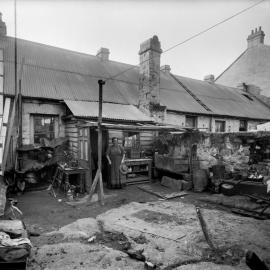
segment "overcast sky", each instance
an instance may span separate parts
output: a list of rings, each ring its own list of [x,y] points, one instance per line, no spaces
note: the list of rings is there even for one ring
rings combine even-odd
[[[25,39],[94,55],[100,47],[110,48],[110,59],[131,64],[138,64],[139,60],[138,53],[140,43],[154,35],[158,35],[163,51],[172,46],[249,6],[257,2],[252,0],[184,0],[95,0],[17,0],[17,18],[18,22],[17,31],[18,37]],[[266,35],[265,43],[270,45],[270,0],[266,1],[241,15],[217,27],[203,35],[162,55],[161,64],[170,64],[173,73],[194,78],[201,79],[208,74],[218,75],[247,48],[246,39],[252,29],[261,25]],[[0,10],[3,14],[3,19],[6,23],[8,35],[14,36],[14,5],[12,0],[0,0]]]

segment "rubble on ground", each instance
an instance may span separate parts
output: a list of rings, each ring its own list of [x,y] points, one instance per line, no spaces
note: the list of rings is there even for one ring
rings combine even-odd
[[[215,247],[214,251],[209,247],[205,239],[199,223],[194,205],[175,201],[160,201],[153,203],[131,203],[108,211],[100,215],[95,219],[82,219],[61,228],[54,233],[62,233],[64,237],[35,249],[30,265],[30,270],[37,269],[117,269],[144,269],[144,261],[157,265],[157,269],[169,270],[174,269],[183,270],[187,269],[240,270],[248,269],[244,262],[246,248],[255,251],[266,263],[270,264],[270,249],[269,220],[262,221],[241,217],[218,210],[206,209],[200,209],[207,225],[209,234]],[[86,236],[91,238],[88,242]]]
[[[99,232],[99,227],[97,222],[96,219],[92,218],[82,218],[84,219],[79,219],[72,223],[62,227],[57,231],[55,231],[45,234],[49,236],[53,235],[57,235],[59,234],[63,236],[63,239],[87,239]]]

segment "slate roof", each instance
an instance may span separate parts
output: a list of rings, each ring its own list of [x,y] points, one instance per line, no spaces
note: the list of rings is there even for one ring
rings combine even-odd
[[[103,97],[105,103],[113,103],[127,105],[138,105],[138,96],[139,70],[138,66],[134,66],[109,60],[104,62],[95,56],[76,52],[50,46],[29,41],[18,39],[18,53],[19,63],[25,58],[22,80],[22,93],[24,97],[44,98],[57,100],[90,101],[98,101],[98,79],[106,79],[126,69],[131,69],[112,80],[107,80],[104,89]],[[238,90],[223,86],[213,85],[207,82],[176,76],[177,80],[173,77],[160,71],[160,93],[161,103],[167,106],[168,110],[198,114],[230,116],[235,117],[244,117],[254,119],[270,120],[270,110],[266,107],[255,100],[251,101],[240,94]],[[8,37],[0,38],[0,48],[4,48],[4,70],[5,74],[4,87],[4,93],[8,95],[14,95],[14,38]],[[186,87],[212,111],[207,111],[185,88]],[[183,83],[184,87],[176,81],[179,80]]]
[[[103,103],[102,114],[102,118],[108,120],[123,120],[127,121],[146,122],[152,122],[153,120],[140,111],[136,106],[132,105],[128,105],[109,103]],[[77,101],[69,100],[64,100],[65,103],[75,117],[96,118],[98,117],[98,109],[99,105],[98,102]]]
[[[270,97],[270,45],[259,44],[259,45],[249,48],[240,55],[224,72],[217,77],[216,82],[220,84],[236,87],[240,83],[244,82],[247,84],[254,85],[260,87],[262,90],[261,94]]]

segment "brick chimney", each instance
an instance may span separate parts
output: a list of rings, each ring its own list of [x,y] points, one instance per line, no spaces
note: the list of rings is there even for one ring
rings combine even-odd
[[[102,60],[100,61],[107,61],[109,60],[109,56],[110,52],[108,48],[105,48],[101,47],[98,51],[96,55],[98,57]]]
[[[139,95],[139,99],[138,104],[140,109],[151,116],[160,119],[164,119],[164,115],[166,107],[160,105],[160,56],[162,52],[161,45],[159,40],[156,35],[151,38],[145,41],[140,45],[140,49],[139,53],[140,59]]]
[[[2,21],[2,14],[0,11],[0,38],[2,36],[6,36],[7,32],[6,26],[5,22]]]
[[[215,81],[215,76],[212,74],[208,74],[210,75],[206,75],[204,78],[204,81],[211,83],[214,83]]]
[[[261,28],[261,25],[258,30],[256,27],[255,30],[252,30],[250,35],[248,36],[247,40],[248,44],[248,48],[251,48],[257,46],[261,44],[264,44],[264,37],[265,35]]]

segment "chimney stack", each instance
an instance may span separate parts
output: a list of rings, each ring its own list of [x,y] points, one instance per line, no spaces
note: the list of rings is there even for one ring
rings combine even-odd
[[[165,65],[161,66],[161,71],[165,73],[165,74],[169,74],[171,70],[170,65]]]
[[[215,82],[215,78],[213,74],[208,74],[210,75],[206,75],[204,78],[204,81],[211,83],[214,83]]]
[[[5,22],[2,21],[2,14],[0,11],[0,38],[2,36],[6,36],[7,35],[7,31]]]
[[[139,92],[139,107],[149,110],[149,103],[158,104],[159,102],[160,80],[160,56],[162,52],[160,43],[157,36],[153,36],[153,37],[147,40],[140,45],[140,49],[139,53],[140,59],[140,69]]]
[[[105,48],[101,47],[97,53],[97,54],[96,56],[100,58],[101,61],[107,61],[109,60],[109,56],[110,52],[108,48]]]
[[[264,37],[265,35],[261,28],[261,25],[258,30],[256,27],[255,30],[252,30],[250,35],[248,36],[247,40],[248,44],[248,48],[256,47],[257,46],[261,44],[264,44]]]
[[[159,121],[165,119],[166,107],[160,104],[160,56],[162,52],[161,45],[159,40],[156,35],[141,44],[139,54],[140,58],[139,79],[139,102],[138,100],[139,109]]]

